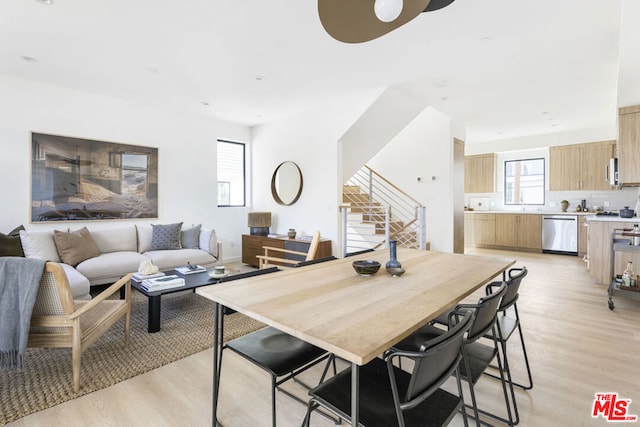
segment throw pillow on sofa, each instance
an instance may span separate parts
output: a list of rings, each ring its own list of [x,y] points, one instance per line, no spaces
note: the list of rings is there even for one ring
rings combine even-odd
[[[21,242],[25,257],[45,260],[55,262],[61,262],[53,237],[53,231],[49,230],[45,231],[36,231],[20,230],[20,236]]]
[[[200,249],[199,241],[201,229],[201,223],[188,229],[181,231],[181,240],[180,238],[182,248],[193,249]]]
[[[24,252],[22,246],[19,232],[25,228],[21,225],[5,235],[4,233],[0,233],[0,257],[11,256],[20,257],[24,257]]]
[[[100,252],[95,242],[92,238],[88,229],[84,226],[82,229],[71,232],[65,232],[54,230],[54,240],[59,256],[64,263],[74,266],[85,260],[99,256]]]
[[[152,228],[152,237],[150,250],[170,250],[181,249],[180,240],[180,235],[182,224],[182,222],[178,223],[172,224],[151,224]]]

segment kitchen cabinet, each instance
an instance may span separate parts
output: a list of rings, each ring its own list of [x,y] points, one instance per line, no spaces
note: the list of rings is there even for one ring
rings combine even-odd
[[[495,245],[495,214],[487,214],[465,213],[465,247],[483,247],[488,246],[490,247]]]
[[[615,156],[615,140],[589,143],[549,147],[549,187],[551,191],[584,190],[610,190],[611,186],[606,175],[606,168],[609,164],[609,160]]]
[[[619,228],[625,228],[629,229],[633,228],[633,224],[638,222],[637,218],[633,218],[628,221],[602,221],[594,220],[588,221],[588,240],[589,272],[591,276],[595,278],[596,282],[602,284],[610,284],[612,271],[611,267],[612,249],[612,234],[614,229]],[[614,257],[614,274],[622,274],[628,261],[632,261],[634,266],[640,266],[640,252],[634,253],[615,252]]]
[[[273,237],[253,235],[242,235],[242,262],[258,268],[259,262],[255,255],[264,255],[263,247],[266,246],[302,252],[308,252],[310,244],[310,240],[295,239],[291,239],[284,237]],[[316,258],[324,258],[332,255],[332,251],[331,240],[321,239],[317,248]],[[284,254],[284,259],[296,259],[302,261],[298,255],[292,254]],[[276,262],[271,262],[272,264],[281,265]]]
[[[618,179],[620,185],[633,186],[640,186],[640,106],[619,108],[619,136],[617,148],[618,150]]]
[[[496,242],[496,246],[499,246],[525,250],[541,250],[542,246],[541,235],[541,215],[537,214],[512,214],[506,213],[504,214],[496,214],[495,224]]]
[[[465,156],[464,163],[464,193],[489,193],[494,192],[495,170],[495,153],[485,154]]]
[[[578,255],[583,256],[587,253],[588,247],[587,242],[588,244],[588,226],[586,220],[586,215],[578,215]]]

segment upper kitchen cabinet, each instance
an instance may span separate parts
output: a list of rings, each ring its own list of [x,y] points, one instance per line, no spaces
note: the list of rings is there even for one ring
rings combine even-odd
[[[494,152],[489,154],[485,154],[465,156],[464,177],[464,189],[465,193],[489,193],[494,192],[495,157]]]
[[[640,186],[640,106],[619,108],[619,129],[618,152],[618,180],[620,185],[635,186]]]
[[[611,158],[615,156],[615,140],[589,143],[549,147],[549,186],[551,191],[592,190],[610,190],[611,186],[607,178],[606,169]]]

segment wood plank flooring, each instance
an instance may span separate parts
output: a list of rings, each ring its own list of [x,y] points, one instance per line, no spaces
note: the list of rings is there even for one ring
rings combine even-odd
[[[534,389],[529,391],[516,390],[522,426],[603,426],[609,424],[602,418],[592,419],[591,413],[595,392],[617,392],[621,398],[631,399],[630,414],[640,415],[640,302],[615,297],[615,311],[608,310],[606,286],[596,285],[586,271],[586,264],[577,257],[483,250],[476,249],[471,253],[513,256],[518,259],[518,266],[526,265],[530,271],[522,286],[519,305],[528,352],[534,376]],[[93,425],[128,426],[211,426],[211,378],[212,352],[208,350],[108,388],[23,418],[8,426],[70,426]],[[266,373],[229,352],[224,357],[219,415],[224,426],[270,426],[270,380]],[[482,378],[477,387],[480,407],[504,414],[503,400],[499,383],[489,378]],[[299,426],[304,415],[305,407],[278,393],[278,426]],[[510,362],[515,379],[524,381],[524,366],[517,337],[513,337],[509,344]],[[333,422],[314,414],[312,426],[332,426]],[[296,384],[288,384],[287,388],[304,397],[305,391]],[[319,375],[319,368],[303,375],[310,382]],[[459,414],[450,425],[462,426],[462,419]],[[476,292],[468,301],[475,301],[481,294]]]

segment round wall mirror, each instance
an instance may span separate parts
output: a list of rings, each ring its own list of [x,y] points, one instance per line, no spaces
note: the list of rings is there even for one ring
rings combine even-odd
[[[299,198],[301,194],[303,186],[303,178],[302,173],[297,164],[291,161],[285,161],[277,167],[273,174],[271,182],[271,189],[273,198],[278,204],[288,206],[294,204]]]

